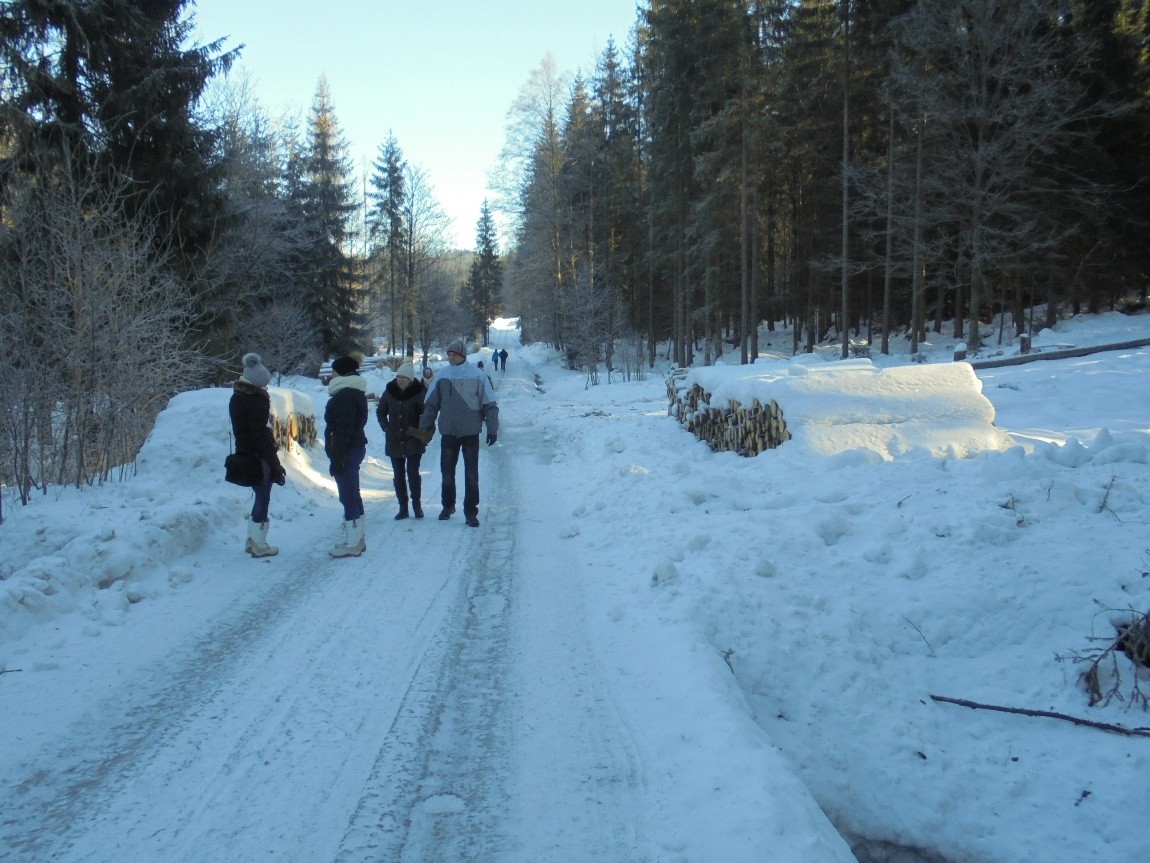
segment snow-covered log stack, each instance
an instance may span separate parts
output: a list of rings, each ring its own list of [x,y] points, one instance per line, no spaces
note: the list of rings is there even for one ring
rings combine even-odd
[[[273,435],[279,448],[288,448],[291,440],[308,448],[318,441],[316,416],[314,404],[309,396],[294,390],[276,387],[268,387],[271,404]]]
[[[748,456],[754,456],[766,449],[773,448],[790,439],[785,420],[777,402],[772,399],[766,405],[754,397],[747,407],[732,399],[722,408],[710,406],[710,395],[696,383],[688,388],[679,386],[687,374],[687,370],[677,370],[668,377],[668,390],[671,415],[675,416],[698,438],[707,442],[713,451],[731,451]]]
[[[744,366],[721,366],[675,371],[668,378],[669,412],[715,451],[732,451],[750,457],[790,441],[788,451],[824,456],[853,452],[886,460],[915,451],[937,456],[965,457],[982,452],[1004,450],[1014,445],[1010,438],[994,426],[994,407],[981,393],[981,384],[968,363],[901,366],[881,369],[867,359],[828,362],[795,360],[771,361]]]

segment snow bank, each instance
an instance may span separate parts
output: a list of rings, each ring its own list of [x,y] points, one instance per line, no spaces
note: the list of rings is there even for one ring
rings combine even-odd
[[[4,531],[29,538],[24,542],[4,542],[5,568],[0,577],[0,645],[7,645],[37,623],[79,611],[96,633],[101,625],[120,625],[132,605],[192,581],[194,574],[178,562],[200,548],[209,537],[238,523],[251,500],[223,480],[223,460],[233,447],[228,409],[231,387],[187,391],[174,397],[158,418],[135,463],[136,475],[128,483],[111,483],[100,489],[54,488],[52,506],[33,505],[7,510]],[[315,415],[312,397],[290,388],[269,387],[273,416],[286,425],[290,416]]]
[[[905,454],[917,452],[937,457],[966,457],[990,451],[1002,451],[1013,445],[1011,439],[994,425],[994,410],[971,366],[966,363],[903,366],[880,369],[867,359],[812,364],[793,361],[774,361],[746,366],[718,366],[690,370],[686,379],[687,387],[696,384],[710,394],[710,407],[725,408],[733,401],[742,404],[778,402],[793,440],[782,446],[793,454],[828,457],[846,453],[875,454],[888,461]]]

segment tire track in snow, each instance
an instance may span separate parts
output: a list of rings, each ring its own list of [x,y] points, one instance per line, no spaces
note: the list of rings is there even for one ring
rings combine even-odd
[[[516,485],[526,527],[520,545],[521,567],[517,595],[519,655],[515,688],[525,694],[517,733],[518,773],[513,819],[519,824],[519,843],[505,863],[566,863],[570,861],[618,863],[666,859],[651,850],[648,834],[651,821],[646,763],[638,734],[622,706],[594,639],[594,623],[585,595],[578,541],[567,543],[557,555],[555,545],[560,517],[568,503],[564,493],[549,482],[547,467],[556,456],[554,438],[525,420],[532,433],[522,441],[516,467],[530,480]],[[531,420],[538,420],[538,410],[531,410]]]
[[[70,731],[60,755],[32,766],[9,798],[0,840],[21,861],[85,859],[244,860],[276,850],[288,859],[323,859],[339,839],[338,828],[358,799],[366,767],[374,758],[399,702],[448,610],[457,581],[450,571],[409,573],[407,583],[397,583],[370,554],[354,561],[334,561],[318,554],[293,564],[290,572],[184,652],[94,709],[84,728]],[[430,523],[419,545],[443,552],[444,536],[433,538]],[[124,717],[106,726],[108,716]]]
[[[580,588],[570,582],[576,562],[552,560],[550,540],[530,541],[530,532],[547,529],[546,509],[559,502],[534,487],[528,495],[517,472],[551,461],[552,448],[537,430],[504,424],[503,445],[481,455],[481,487],[485,499],[496,501],[483,509],[475,552],[462,560],[469,572],[452,616],[457,634],[447,632],[415,680],[365,788],[365,793],[344,837],[338,863],[365,863],[382,860],[403,863],[520,863],[591,861],[619,863],[654,859],[646,850],[643,763],[636,737],[613,698],[589,641]],[[514,404],[537,397],[538,389],[524,380],[501,380],[501,411],[510,418]]]
[[[456,631],[448,633],[416,677],[365,788],[365,794],[346,831],[339,856],[340,863],[376,861],[490,861],[498,859],[505,840],[499,827],[504,815],[512,694],[506,689],[512,565],[516,555],[514,512],[498,504],[480,508],[482,525],[478,532],[464,528],[456,518],[442,527],[445,531],[467,530],[467,554],[453,563],[464,576],[453,613],[448,616]],[[481,491],[486,498],[500,500],[512,493],[503,452],[489,450],[481,456]]]

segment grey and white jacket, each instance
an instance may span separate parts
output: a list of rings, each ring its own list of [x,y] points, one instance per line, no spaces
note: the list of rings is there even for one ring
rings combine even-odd
[[[458,365],[448,365],[437,371],[426,397],[418,428],[426,431],[432,429],[438,416],[438,426],[440,434],[458,437],[478,435],[484,425],[488,435],[498,435],[498,406],[490,380],[484,371],[464,361]]]

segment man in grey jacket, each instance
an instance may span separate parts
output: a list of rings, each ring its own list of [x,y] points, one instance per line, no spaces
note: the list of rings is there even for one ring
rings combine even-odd
[[[461,450],[464,462],[465,484],[463,507],[467,525],[478,528],[479,485],[478,464],[480,430],[485,426],[488,447],[496,443],[498,431],[498,407],[490,380],[484,371],[467,363],[466,348],[462,340],[456,339],[447,348],[449,364],[438,372],[431,383],[419,423],[419,430],[430,434],[437,419],[441,436],[442,510],[438,519],[447,521],[455,511],[456,497],[456,469]]]

